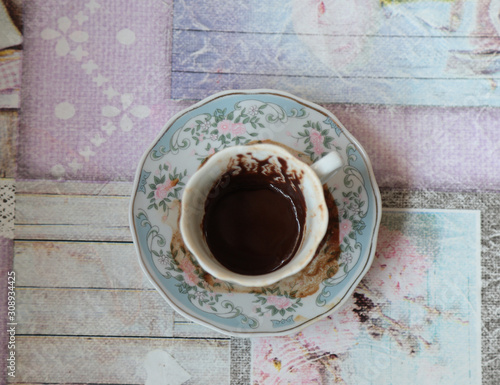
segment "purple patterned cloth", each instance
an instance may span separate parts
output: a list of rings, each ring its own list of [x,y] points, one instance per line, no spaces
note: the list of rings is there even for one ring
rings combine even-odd
[[[169,96],[167,33],[160,33],[167,28],[169,20],[169,7],[161,2],[152,2],[147,8],[138,2],[67,2],[45,1],[32,1],[26,6],[24,22],[26,26],[22,108],[23,112],[20,130],[20,177],[31,178],[94,180],[131,180],[138,160],[145,148],[156,135],[160,127],[152,126],[156,106],[165,102]]]
[[[305,72],[294,89],[284,83],[264,82],[262,76],[245,77],[245,82],[227,83],[225,75],[207,82],[215,72],[255,71],[250,61],[233,68],[239,56],[232,52],[218,51],[218,55],[227,55],[219,69],[211,67],[210,52],[223,42],[208,40],[202,32],[207,28],[216,28],[211,19],[202,17],[202,12],[211,12],[204,7],[195,10],[184,3],[175,8],[161,1],[152,1],[146,6],[140,2],[54,1],[35,0],[25,5],[25,47],[19,156],[19,178],[31,179],[132,181],[139,158],[171,115],[195,102],[191,100],[175,101],[171,99],[183,89],[190,90],[186,93],[197,99],[227,87],[280,87],[316,102],[322,99],[310,94],[317,86],[312,67],[300,67]],[[381,187],[465,191],[485,190],[494,192],[500,188],[499,159],[500,132],[494,128],[500,114],[497,108],[471,107],[450,108],[379,105],[326,104],[364,146],[372,160],[376,176]],[[226,27],[235,32],[257,26],[261,22],[245,20],[238,12]],[[237,44],[237,32],[219,36],[229,44]],[[199,83],[194,82],[191,72],[179,70],[192,67],[200,79]],[[192,36],[185,32],[191,28],[201,32]],[[192,93],[201,84],[205,87],[202,92]],[[271,22],[266,28],[274,29],[279,28]],[[341,94],[332,99],[344,100]],[[292,17],[283,12],[281,18]],[[202,71],[208,71],[204,80]],[[176,87],[175,95],[170,83]]]

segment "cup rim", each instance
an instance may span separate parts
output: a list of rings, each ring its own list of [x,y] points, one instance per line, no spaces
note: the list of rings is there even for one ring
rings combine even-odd
[[[327,230],[329,218],[322,185],[319,178],[309,165],[298,159],[285,149],[274,144],[262,143],[234,146],[228,147],[214,154],[205,161],[189,180],[185,187],[181,201],[181,216],[179,226],[182,237],[186,246],[204,270],[216,278],[248,287],[260,287],[270,285],[299,272],[313,259],[317,249]],[[308,239],[303,238],[301,247],[289,262],[277,269],[269,273],[257,275],[246,275],[233,272],[216,261],[214,257],[207,256],[205,252],[196,246],[195,236],[190,230],[189,215],[194,209],[190,203],[197,184],[202,176],[200,171],[209,169],[217,164],[221,159],[230,158],[241,152],[263,151],[270,152],[283,158],[304,172],[304,177],[310,180],[316,193],[314,198],[317,203],[313,213],[306,204],[306,222],[309,215],[314,215],[314,230],[310,231]],[[203,235],[200,223],[200,234]],[[308,231],[307,227],[304,231]]]

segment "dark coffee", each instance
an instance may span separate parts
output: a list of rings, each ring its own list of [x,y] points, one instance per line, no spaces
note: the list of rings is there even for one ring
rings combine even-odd
[[[252,167],[247,167],[243,164],[237,165],[225,173],[214,184],[205,203],[205,213],[202,226],[207,244],[215,258],[228,269],[234,272],[247,275],[257,275],[269,273],[288,263],[293,257],[300,246],[303,234],[306,211],[304,196],[299,188],[299,177],[287,170],[287,162],[279,157],[280,167],[269,167],[268,160],[260,161],[252,159]]]

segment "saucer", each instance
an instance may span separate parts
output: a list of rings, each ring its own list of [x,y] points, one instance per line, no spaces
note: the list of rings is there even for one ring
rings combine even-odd
[[[141,267],[155,287],[171,306],[186,318],[231,336],[246,337],[281,335],[295,332],[339,309],[349,297],[368,270],[374,257],[381,214],[381,199],[369,159],[361,146],[333,115],[322,107],[287,93],[273,90],[239,90],[218,93],[175,115],[165,126],[161,133],[142,158],[136,174],[129,215],[131,230]],[[185,184],[208,156],[228,146],[249,144],[257,141],[274,143],[287,149],[298,158],[310,164],[330,151],[338,151],[346,164],[324,187],[325,197],[329,207],[330,219],[328,231],[314,259],[303,271],[267,287],[248,288],[216,279],[201,269],[182,241],[178,224],[180,216],[180,201]]]

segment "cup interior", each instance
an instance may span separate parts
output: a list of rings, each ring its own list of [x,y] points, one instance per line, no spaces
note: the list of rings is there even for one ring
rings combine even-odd
[[[245,286],[265,286],[298,272],[308,264],[314,255],[319,244],[323,238],[328,224],[328,211],[325,202],[323,188],[318,178],[312,169],[307,165],[293,156],[287,151],[275,145],[263,144],[230,147],[215,154],[206,161],[187,183],[182,199],[182,213],[180,223],[181,232],[186,245],[203,268],[209,273],[219,279],[236,283]],[[202,225],[205,212],[205,204],[214,184],[219,180],[224,184],[222,177],[230,170],[238,173],[243,166],[250,172],[273,172],[279,178],[292,177],[296,182],[295,187],[301,190],[305,204],[305,214],[302,238],[294,255],[289,262],[276,270],[269,273],[258,275],[249,275],[236,273],[223,266],[213,255],[206,241]],[[259,163],[265,162],[265,166],[260,168],[255,165]]]

